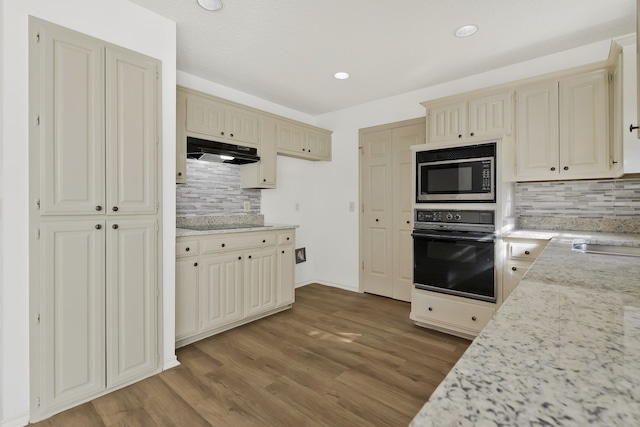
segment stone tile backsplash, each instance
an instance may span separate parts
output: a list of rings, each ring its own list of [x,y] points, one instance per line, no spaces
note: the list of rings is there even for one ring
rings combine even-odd
[[[193,159],[187,159],[187,184],[177,184],[176,195],[176,216],[208,215],[260,214],[261,189],[241,189],[240,166],[221,163],[206,162]],[[250,202],[250,210],[245,212],[244,208],[245,202]]]
[[[520,228],[544,228],[549,229],[622,232],[640,233],[640,178],[630,178],[626,179],[604,180],[516,183],[516,212]]]

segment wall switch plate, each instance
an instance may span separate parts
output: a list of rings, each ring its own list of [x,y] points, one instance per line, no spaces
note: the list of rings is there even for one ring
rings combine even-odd
[[[250,201],[245,201],[244,204],[244,210],[245,212],[249,212],[251,208],[251,206]]]

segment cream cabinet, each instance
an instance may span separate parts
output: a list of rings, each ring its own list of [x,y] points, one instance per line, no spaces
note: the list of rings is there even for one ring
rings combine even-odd
[[[593,178],[618,176],[621,172],[621,160],[615,158],[617,153],[610,129],[610,74],[608,70],[598,70],[558,80],[538,83],[522,87],[517,90],[518,112],[517,117],[516,158],[516,179],[521,180],[552,180]]]
[[[277,143],[276,122],[273,118],[264,118],[261,122],[261,140],[258,153],[260,157],[260,161],[255,163],[241,165],[241,188],[259,188],[263,189],[272,188],[276,188],[277,172],[277,154],[276,147]]]
[[[496,310],[496,305],[457,297],[453,297],[414,288],[412,298],[410,318],[418,324],[423,324],[428,327],[468,338],[475,337],[488,322]]]
[[[242,145],[257,146],[260,141],[260,117],[257,113],[225,103],[211,97],[201,96],[191,93],[186,99],[186,130],[208,136],[218,141]]]
[[[510,294],[517,285],[536,259],[548,244],[548,240],[542,239],[533,239],[505,237],[506,247],[506,262],[504,262],[502,300],[504,301]]]
[[[428,124],[428,143],[443,143],[467,140],[480,140],[512,133],[512,117],[513,113],[512,104],[513,93],[509,91],[502,93],[494,94],[467,99],[456,98],[458,99],[422,104],[427,108]]]
[[[331,161],[331,132],[292,122],[285,120],[278,120],[277,127],[277,152],[282,155],[310,160],[320,160]]]
[[[360,215],[360,288],[365,292],[410,302],[411,297],[413,266],[413,241],[411,236],[413,211],[412,204],[414,196],[412,183],[414,174],[412,166],[412,156],[411,145],[424,144],[425,128],[422,119],[360,130],[360,167],[361,201],[362,205]]]
[[[161,212],[158,205],[161,177],[157,148],[160,141],[159,74],[162,65],[156,60],[34,18],[30,22],[30,70],[30,116],[37,117],[30,131],[30,230],[30,318],[32,422],[159,372],[160,367],[159,324],[161,303],[159,258]]]
[[[206,337],[288,308],[294,301],[294,259],[295,229],[212,234],[176,238],[176,346],[182,346]]]

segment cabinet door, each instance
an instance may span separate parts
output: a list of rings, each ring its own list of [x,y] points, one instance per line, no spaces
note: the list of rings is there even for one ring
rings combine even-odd
[[[545,82],[543,83],[526,86],[517,91],[517,104],[518,108],[516,158],[517,176],[521,178],[530,177],[544,179],[558,179],[559,170],[558,95],[558,82]]]
[[[241,166],[241,188],[276,188],[276,182],[277,159],[276,144],[276,124],[274,119],[264,118],[261,122],[261,139],[259,151],[260,161],[256,163],[252,163]]]
[[[186,127],[187,131],[195,132],[208,135],[214,137],[225,137],[225,105],[216,101],[188,93],[186,101]]]
[[[264,249],[247,251],[244,262],[244,302],[245,316],[249,316],[262,313],[276,307],[276,252],[275,248],[268,248]]]
[[[317,131],[308,130],[306,133],[306,151],[310,158],[331,161],[331,135]]]
[[[279,121],[277,125],[277,147],[278,153],[287,154],[294,154],[294,155],[303,153],[303,147],[305,143],[306,136],[305,135],[305,130],[303,127],[283,121]]]
[[[607,81],[608,75],[607,70],[600,70],[560,81],[560,166],[562,174],[571,174],[605,172],[609,170],[608,89]]]
[[[393,248],[392,244],[393,234],[393,178],[392,155],[392,134],[390,130],[385,130],[363,134],[361,152],[361,192],[362,202],[361,225],[362,229],[361,244],[361,282],[364,292],[390,297],[393,297]]]
[[[107,51],[107,142],[107,189],[108,201],[107,208],[110,213],[124,214],[128,213],[145,214],[153,214],[157,213],[156,198],[157,167],[156,100],[156,65],[155,61],[129,51],[109,47]]]
[[[233,107],[227,107],[225,113],[226,120],[225,131],[225,136],[232,142],[241,143],[241,145],[246,145],[257,146],[260,141],[260,120],[259,116],[251,111]]]
[[[107,221],[106,228],[107,238],[106,301],[107,341],[107,387],[113,387],[153,373],[158,368],[158,322],[157,309],[159,292],[157,254],[157,235],[158,225],[155,219]]]
[[[277,260],[277,294],[276,299],[278,307],[279,306],[291,304],[295,301],[295,269],[294,246],[291,245],[278,247]]]
[[[198,258],[192,257],[176,260],[176,277],[175,296],[176,300],[175,309],[176,324],[175,328],[176,340],[193,335],[199,331],[199,309],[198,305],[199,301],[198,278],[199,273],[198,262]]]
[[[40,159],[41,215],[103,214],[102,208],[105,202],[104,177],[104,115],[104,48],[94,41],[70,32],[49,27],[40,30],[41,40],[40,59],[42,71],[41,87],[43,104],[40,114],[40,135],[39,151]]]
[[[425,126],[421,124],[392,129],[393,163],[393,193],[392,197],[393,223],[393,281],[392,298],[400,300],[410,302],[413,285],[413,253],[412,224],[413,211],[412,207],[414,195],[413,182],[412,152],[410,148],[413,145],[423,144],[425,140]]]
[[[508,297],[518,284],[521,280],[530,267],[531,263],[527,262],[510,261],[505,265],[505,269],[503,273],[503,302]]]
[[[457,103],[438,106],[429,109],[429,138],[428,142],[432,143],[455,140],[463,138],[466,134],[467,112],[467,105],[465,101]]]
[[[201,258],[200,283],[200,311],[201,331],[214,328],[243,318],[242,289],[242,272],[243,258],[241,253],[234,252],[225,254],[203,257]]]
[[[186,154],[187,148],[186,141],[186,122],[187,100],[187,94],[178,88],[176,96],[176,184],[185,184],[187,179],[186,162],[187,157]]]
[[[512,94],[508,92],[501,94],[495,95],[469,100],[469,123],[468,136],[478,138],[512,133]]]
[[[83,397],[97,393],[105,389],[105,339],[104,306],[105,284],[104,259],[104,221],[68,221],[64,222],[41,222],[40,252],[41,264],[39,275],[41,293],[40,312],[41,319],[39,332],[42,387],[41,405],[44,410],[63,406]]]

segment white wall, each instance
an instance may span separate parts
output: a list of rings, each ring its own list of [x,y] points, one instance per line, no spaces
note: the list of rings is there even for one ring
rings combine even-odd
[[[624,154],[624,171],[626,174],[631,173],[640,173],[640,140],[638,131],[629,132],[629,125],[638,126],[637,108],[638,104],[637,79],[637,55],[636,50],[635,35],[632,37],[626,37],[620,40],[620,43],[623,47],[623,121],[623,126]]]
[[[176,31],[174,23],[126,0],[3,0],[1,16],[2,68],[0,72],[1,114],[0,158],[2,162],[0,192],[0,234],[2,238],[0,288],[0,362],[0,426],[24,425],[28,420],[29,408],[29,342],[28,209],[28,77],[28,16],[32,15],[132,50],[160,59],[163,63],[162,75],[163,121],[163,209],[164,215],[163,230],[164,342],[165,367],[175,363],[174,338],[175,180],[175,125]]]

